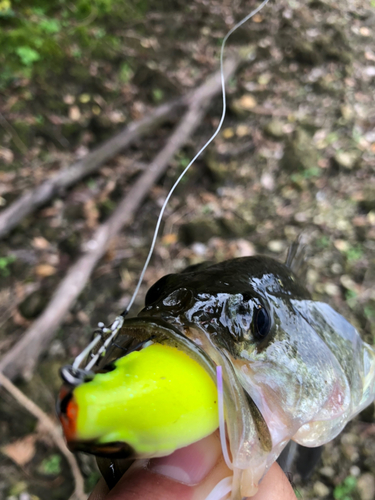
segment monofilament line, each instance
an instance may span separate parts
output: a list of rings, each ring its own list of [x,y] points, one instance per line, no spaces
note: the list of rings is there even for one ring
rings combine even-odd
[[[219,364],[216,368],[217,381],[218,403],[219,425],[219,429],[221,446],[224,459],[227,466],[230,470],[233,470],[233,465],[230,459],[228,451],[226,439],[225,424],[224,402],[223,385],[222,372],[222,368]]]
[[[123,313],[124,317],[128,313],[131,308],[138,293],[153,253],[160,228],[161,223],[165,210],[172,195],[182,179],[197,159],[218,135],[222,127],[226,113],[226,99],[225,78],[223,70],[223,62],[225,45],[230,35],[256,14],[267,4],[269,0],[264,0],[260,5],[238,23],[227,33],[222,42],[220,54],[220,71],[222,94],[222,112],[220,121],[214,133],[201,149],[198,152],[186,167],[177,179],[171,188],[163,204],[159,214],[149,252],[135,289],[128,305]]]
[[[96,354],[92,358],[84,370],[89,370],[96,362],[116,336],[122,325],[120,319],[125,317],[131,308],[138,293],[153,253],[160,228],[161,223],[165,210],[172,195],[182,179],[196,160],[218,135],[222,127],[226,113],[226,99],[225,78],[223,69],[224,51],[226,43],[231,34],[245,23],[262,9],[267,4],[269,0],[264,0],[258,7],[251,12],[233,27],[225,36],[222,43],[220,53],[220,72],[222,95],[222,112],[219,124],[211,137],[198,152],[186,167],[177,179],[170,190],[163,204],[158,217],[149,251],[134,292],[126,308],[121,315],[117,317],[110,329],[104,327],[104,325],[99,325],[102,329],[102,333],[111,332],[109,336]],[[99,334],[75,359],[73,365],[73,369],[78,369],[83,360],[93,347],[95,347],[103,336]]]

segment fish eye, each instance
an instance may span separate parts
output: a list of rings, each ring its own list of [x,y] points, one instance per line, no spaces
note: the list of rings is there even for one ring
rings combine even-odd
[[[264,307],[259,307],[261,308],[255,309],[254,315],[253,326],[253,333],[256,339],[261,340],[265,338],[268,334],[270,330],[271,326],[271,322],[270,317],[267,311]]]
[[[191,291],[185,288],[181,288],[176,290],[175,290],[165,298],[163,300],[163,305],[167,307],[174,308],[182,308],[187,307],[190,305],[193,295]]]

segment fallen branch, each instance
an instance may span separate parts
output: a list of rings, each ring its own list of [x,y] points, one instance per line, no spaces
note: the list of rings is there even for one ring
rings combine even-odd
[[[41,353],[46,349],[56,330],[63,320],[72,305],[84,288],[96,264],[104,254],[109,245],[111,240],[123,227],[131,222],[136,212],[152,187],[166,170],[172,158],[185,143],[202,121],[204,114],[212,99],[221,90],[220,74],[217,73],[195,91],[192,97],[190,106],[164,147],[149,166],[144,174],[140,176],[128,194],[123,198],[118,207],[106,222],[98,227],[92,239],[87,243],[85,252],[70,269],[65,277],[61,282],[45,310],[26,332],[22,338],[3,358],[0,363],[0,368],[10,379],[21,374],[26,377],[30,376]],[[224,68],[226,79],[233,75],[240,61],[236,59],[231,59],[226,62]]]
[[[45,413],[10,381],[4,374],[0,372],[0,383],[16,400],[23,407],[30,413],[37,418],[42,427],[50,434],[57,447],[66,458],[69,464],[75,483],[75,490],[69,500],[86,500],[87,497],[84,491],[84,481],[75,457],[67,448],[61,435],[60,428],[56,425],[54,423],[49,416]]]
[[[190,94],[184,98],[180,98],[158,107],[141,120],[131,123],[127,126],[119,133],[86,155],[83,159],[64,169],[34,189],[24,194],[14,202],[6,209],[0,213],[0,238],[8,234],[22,219],[47,202],[57,193],[62,190],[67,189],[85,177],[95,172],[106,162],[127,147],[137,139],[156,128],[160,124],[168,119],[180,108],[189,103]]]

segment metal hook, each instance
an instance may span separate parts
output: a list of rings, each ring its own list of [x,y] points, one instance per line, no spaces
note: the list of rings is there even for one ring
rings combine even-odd
[[[61,378],[62,376],[63,381],[75,387],[82,384],[82,383],[87,382],[93,379],[95,375],[94,372],[85,370],[83,369],[75,368],[71,365],[66,365],[61,368],[60,372]]]

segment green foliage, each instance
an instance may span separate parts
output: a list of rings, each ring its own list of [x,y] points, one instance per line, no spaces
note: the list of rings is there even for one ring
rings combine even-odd
[[[178,156],[178,159],[179,165],[183,171],[183,169],[185,169],[190,162],[191,161],[190,157],[186,156],[184,153],[180,153]]]
[[[42,19],[39,24],[40,29],[47,34],[54,34],[59,32],[61,28],[60,22],[58,20],[54,19]]]
[[[128,83],[131,79],[133,75],[133,72],[131,68],[128,64],[124,62],[124,63],[121,64],[120,69],[119,78],[121,83]]]
[[[343,252],[347,258],[348,262],[355,262],[361,259],[363,255],[363,250],[361,246],[359,245],[355,245],[357,246],[352,246]]]
[[[364,308],[364,312],[367,319],[371,321],[374,321],[375,319],[375,308],[370,306],[365,306]]]
[[[338,136],[337,132],[333,131],[327,135],[326,140],[327,145],[329,145],[335,142],[339,139],[339,134]]]
[[[49,475],[56,475],[60,473],[61,471],[61,456],[57,454],[54,454],[47,458],[42,461],[40,465],[39,469],[42,474]]]
[[[101,477],[101,474],[97,471],[92,471],[85,481],[85,490],[89,492],[91,492],[94,487]]]
[[[66,74],[66,69],[76,62],[91,61],[102,58],[108,59],[108,50],[120,54],[121,38],[113,34],[130,20],[139,18],[147,9],[147,2],[134,0],[79,0],[72,2],[65,0],[0,0],[0,88],[6,87],[19,78],[36,78],[51,75]],[[129,78],[129,67],[128,71],[122,70],[121,78]]]
[[[0,0],[0,17],[12,17],[14,16],[14,12],[11,8],[11,4],[10,0]]]
[[[203,205],[201,209],[202,214],[207,215],[208,215],[212,214],[213,210],[211,206],[208,204],[204,205]]]
[[[327,248],[329,245],[330,244],[330,240],[328,236],[326,235],[322,235],[321,237],[317,239],[316,243],[319,248]]]
[[[15,52],[19,57],[23,65],[27,66],[31,66],[36,61],[40,60],[40,56],[38,52],[35,50],[27,46],[21,46],[16,48]]]
[[[320,176],[322,172],[320,168],[318,167],[311,167],[304,170],[300,173],[296,173],[291,175],[291,180],[294,182],[298,184],[304,179],[309,180],[309,179],[313,179]]]
[[[296,488],[294,488],[294,492],[297,498],[298,499],[302,499],[302,495],[300,491]]]
[[[347,476],[341,484],[335,487],[334,492],[334,496],[335,500],[353,500],[353,496],[352,493],[354,493],[357,484],[357,480],[355,477],[351,476]]]
[[[10,272],[9,265],[16,260],[14,256],[7,256],[5,257],[0,257],[0,276],[6,277],[10,275]]]
[[[357,293],[353,290],[347,290],[345,293],[345,298],[348,305],[351,309],[354,309],[356,307],[357,303]]]
[[[163,90],[159,89],[160,88],[156,88],[152,90],[152,96],[155,103],[160,103],[164,97],[164,93]]]

